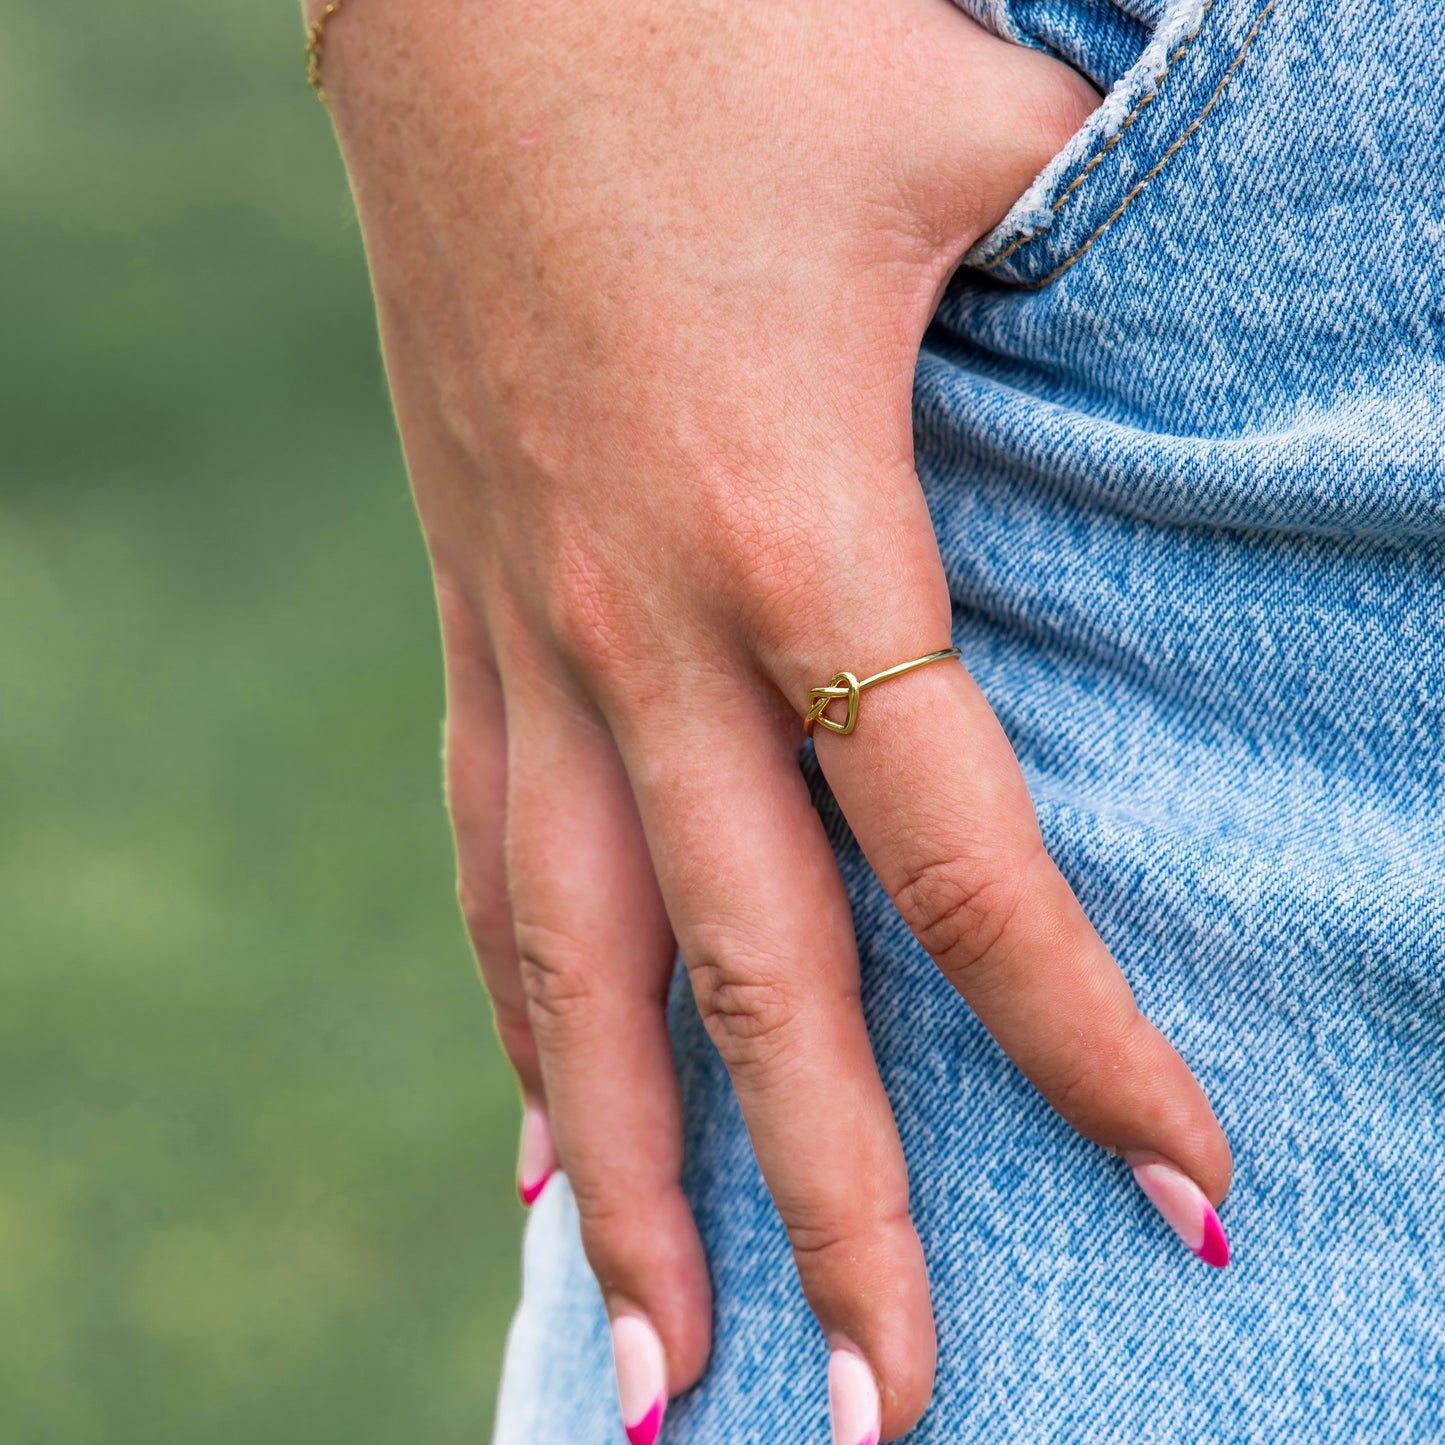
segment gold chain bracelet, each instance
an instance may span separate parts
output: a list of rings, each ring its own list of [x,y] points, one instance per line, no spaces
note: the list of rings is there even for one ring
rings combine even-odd
[[[326,96],[321,81],[322,52],[325,29],[330,21],[342,8],[346,0],[329,0],[317,19],[308,26],[305,49],[307,60],[307,79],[321,103],[326,104]]]

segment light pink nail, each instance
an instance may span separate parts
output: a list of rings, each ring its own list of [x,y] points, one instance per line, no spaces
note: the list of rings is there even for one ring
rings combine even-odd
[[[518,1194],[524,1206],[532,1207],[557,1168],[557,1161],[547,1112],[538,1106],[530,1105],[525,1110],[521,1133],[517,1182]]]
[[[837,1348],[830,1353],[828,1372],[828,1392],[833,1445],[878,1445],[881,1425],[878,1390],[871,1369],[863,1358],[851,1349]]]
[[[1215,1268],[1223,1268],[1229,1261],[1228,1245],[1216,1212],[1203,1192],[1188,1176],[1171,1164],[1156,1160],[1131,1164],[1135,1180],[1169,1225],[1198,1258]]]
[[[650,1323],[640,1315],[620,1314],[612,1321],[612,1344],[619,1402],[628,1445],[653,1445],[659,1433],[666,1404],[666,1361],[661,1341]]]

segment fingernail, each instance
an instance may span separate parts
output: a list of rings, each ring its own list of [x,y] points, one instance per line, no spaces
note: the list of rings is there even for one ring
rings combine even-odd
[[[661,1341],[650,1323],[640,1315],[622,1313],[612,1321],[612,1344],[619,1402],[628,1445],[653,1445],[659,1433],[666,1404],[666,1361]]]
[[[534,1204],[548,1181],[556,1171],[557,1161],[548,1117],[545,1109],[530,1104],[525,1110],[521,1133],[517,1182],[518,1195],[523,1205],[529,1208]]]
[[[1203,1191],[1186,1175],[1173,1165],[1157,1160],[1130,1164],[1135,1180],[1165,1220],[1197,1257],[1213,1267],[1222,1268],[1228,1263],[1229,1249],[1219,1218]]]
[[[878,1390],[871,1369],[863,1358],[851,1349],[839,1348],[831,1351],[828,1369],[828,1392],[833,1445],[878,1445],[881,1425]]]

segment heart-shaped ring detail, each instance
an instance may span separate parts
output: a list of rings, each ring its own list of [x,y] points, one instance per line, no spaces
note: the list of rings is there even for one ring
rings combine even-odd
[[[811,736],[816,725],[821,724],[826,730],[843,735],[852,733],[857,724],[860,692],[934,662],[961,658],[957,647],[948,647],[886,669],[860,681],[853,672],[841,671],[835,675],[827,686],[810,689],[804,719],[804,733]],[[844,701],[846,714],[840,723],[825,714],[834,701]]]
[[[828,686],[810,689],[808,696],[808,705],[804,720],[805,733],[812,734],[815,725],[820,725],[830,731],[844,735],[851,734],[856,726],[859,708],[860,682],[853,673],[844,671],[835,675]],[[832,702],[846,699],[845,717],[841,723],[825,715]]]

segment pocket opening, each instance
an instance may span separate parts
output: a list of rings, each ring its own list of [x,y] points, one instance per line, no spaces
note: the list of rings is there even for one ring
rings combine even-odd
[[[1277,0],[1166,0],[1156,29],[1134,64],[1107,92],[1102,103],[989,234],[980,239],[964,257],[964,266],[1005,283],[1027,288],[1045,286],[1073,265],[1120,218],[1172,158],[1194,140],[1226,93]],[[1006,4],[1009,0],[963,0],[967,8]]]

